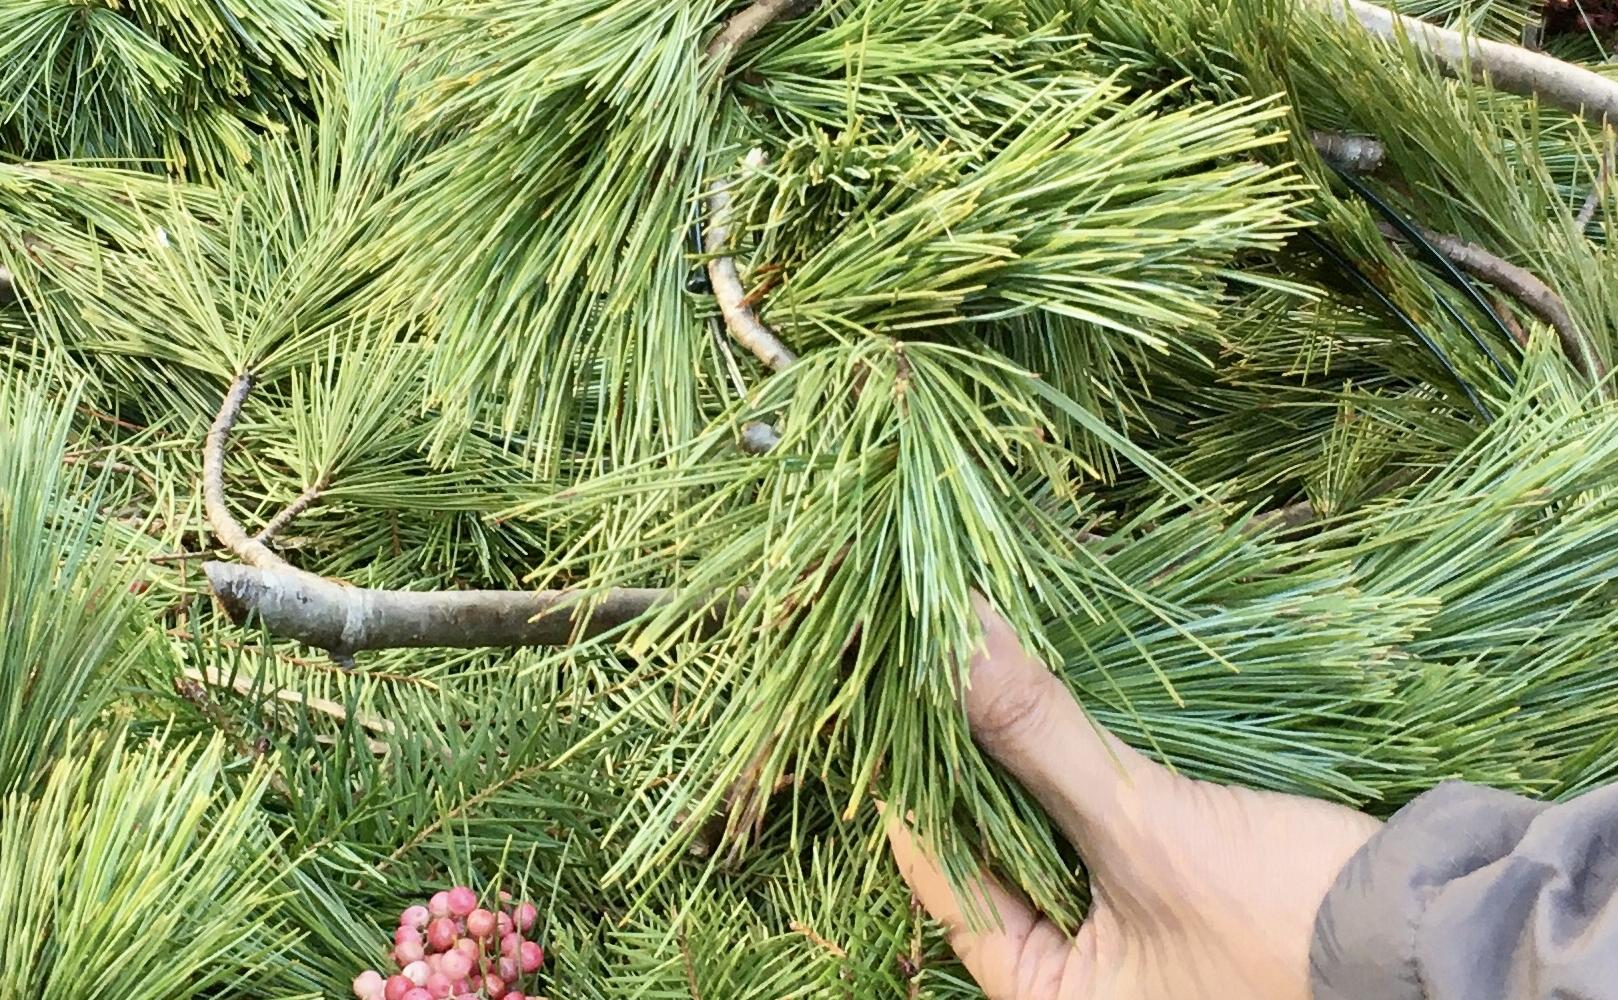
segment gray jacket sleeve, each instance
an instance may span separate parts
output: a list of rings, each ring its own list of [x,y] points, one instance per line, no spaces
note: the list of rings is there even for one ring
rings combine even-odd
[[[1618,784],[1561,804],[1538,802],[1488,788],[1448,782],[1419,797],[1396,814],[1344,867],[1317,914],[1311,955],[1313,1000],[1613,1000],[1618,997]]]

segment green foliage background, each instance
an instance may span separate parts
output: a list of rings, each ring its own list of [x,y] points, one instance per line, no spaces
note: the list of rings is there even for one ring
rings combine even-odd
[[[1618,684],[1603,655],[1618,612],[1618,411],[1525,312],[1520,345],[1438,273],[1377,233],[1377,216],[1312,151],[1309,128],[1378,136],[1387,162],[1366,184],[1401,215],[1484,246],[1546,279],[1609,364],[1618,332],[1618,184],[1575,226],[1613,136],[1566,114],[1437,73],[1411,50],[1375,42],[1302,0],[825,0],[766,30],[719,67],[702,50],[737,4],[719,0],[179,0],[134,4],[0,0],[0,372],[0,924],[9,927],[0,996],[52,995],[87,968],[122,967],[117,983],[71,981],[84,996],[336,997],[381,956],[400,907],[456,880],[537,900],[553,997],[976,996],[882,854],[872,797],[912,810],[957,869],[985,857],[1063,920],[1083,915],[1083,869],[1028,799],[973,748],[951,694],[975,637],[967,594],[985,592],[1103,723],[1189,774],[1342,800],[1383,815],[1446,776],[1564,797],[1618,776]],[[250,532],[316,483],[324,494],[275,544],[297,566],[377,588],[659,585],[677,597],[631,631],[565,650],[374,652],[353,671],[223,619],[198,568],[211,545],[198,490],[203,436],[231,379],[257,374],[225,473]],[[727,348],[690,239],[711,184],[735,184],[742,272],[800,364],[773,374]],[[1404,0],[1400,10],[1512,41],[1538,13],[1528,0]],[[1550,50],[1617,76],[1596,38],[1560,37]],[[766,457],[736,448],[740,425],[764,419],[783,437]],[[1299,529],[1268,523],[1264,514],[1307,499],[1319,516]],[[745,792],[723,845],[707,842],[733,788]],[[740,594],[722,628],[699,628],[711,603]]]

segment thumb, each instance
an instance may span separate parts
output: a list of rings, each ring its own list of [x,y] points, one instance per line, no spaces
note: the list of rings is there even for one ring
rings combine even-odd
[[[983,631],[983,643],[972,659],[963,700],[968,722],[977,744],[1013,774],[1055,821],[1093,869],[1103,874],[1113,863],[1128,856],[1130,846],[1149,825],[1149,815],[1183,782],[1166,768],[1146,758],[1090,719],[1059,677],[1023,648],[1011,626],[981,594],[972,594]]]
[[[898,868],[921,906],[943,927],[949,945],[984,993],[991,999],[1028,996],[1020,984],[1046,980],[1071,984],[1080,980],[1076,963],[1080,958],[1072,942],[1057,927],[1035,913],[1027,901],[981,870],[968,879],[960,895],[952,888],[938,861],[904,822],[884,811],[886,834]]]

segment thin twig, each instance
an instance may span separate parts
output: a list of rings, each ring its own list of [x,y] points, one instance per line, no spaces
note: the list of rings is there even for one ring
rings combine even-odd
[[[754,313],[734,258],[729,255],[732,200],[728,180],[718,182],[709,199],[709,226],[700,238],[704,251],[714,255],[707,265],[710,285],[731,337],[776,372],[797,360],[793,352]],[[718,66],[717,73],[723,77],[735,52],[769,24],[812,4],[803,0],[758,0],[731,18],[704,50],[708,60]],[[749,454],[765,454],[779,442],[779,433],[768,425],[756,421],[743,427],[740,445]],[[718,338],[739,392],[746,394],[727,346]],[[762,152],[754,149],[745,162],[752,166],[762,162]]]
[[[217,667],[200,670],[185,667],[182,672],[185,678],[214,687],[229,689],[243,697],[253,697],[258,687],[256,678],[243,675],[228,680]],[[347,708],[339,703],[288,689],[277,688],[271,692],[271,696],[286,703],[303,706],[332,718],[340,724],[349,719]],[[353,721],[360,727],[385,736],[394,734],[395,728],[391,722],[356,714]],[[386,754],[388,746],[378,741],[367,739],[368,750],[376,754]]]
[[[699,987],[694,963],[686,935],[683,929],[678,933],[678,944],[690,994],[692,1000],[702,1000],[702,995]]]
[[[253,373],[249,371],[241,374],[235,379],[226,395],[207,436],[204,451],[203,483],[205,512],[211,527],[222,546],[249,565],[267,569],[288,567],[287,563],[260,541],[248,535],[229,510],[224,491],[224,454],[232,431],[253,384]]]
[[[228,688],[243,696],[252,696],[258,688],[258,680],[242,673],[228,680],[224,672],[214,666],[203,670],[184,668],[183,672],[186,677],[215,687]],[[310,709],[333,718],[340,723],[345,722],[350,718],[350,714],[342,704],[289,689],[277,688],[271,692],[272,698],[292,704],[306,706]],[[355,724],[370,731],[385,735],[392,735],[396,730],[391,722],[360,715],[353,715]]]
[[[1253,515],[1243,526],[1244,533],[1257,534],[1270,529],[1289,531],[1317,520],[1318,513],[1311,502],[1304,500],[1270,511]]]
[[[81,454],[67,453],[62,456],[62,463],[70,465],[81,465],[129,475],[137,479],[155,496],[158,490],[156,481],[145,471],[121,461],[91,458]]]
[[[138,432],[148,429],[143,426],[97,410],[87,404],[79,404],[78,411],[88,416],[122,429]]]
[[[1373,137],[1352,135],[1329,131],[1313,130],[1309,132],[1310,142],[1321,157],[1343,170],[1355,173],[1370,173],[1376,171],[1386,159],[1386,148],[1381,141]]]
[[[333,673],[347,674],[348,672],[323,661],[293,655],[273,648],[267,650],[256,644],[249,644],[227,639],[213,637],[208,640],[213,644],[227,649],[245,652],[266,652],[285,662],[304,669]],[[379,671],[366,671],[366,680],[417,685],[436,691],[440,690],[440,686],[431,680],[407,674]],[[185,642],[195,641],[196,635],[183,627],[167,628],[164,634]]]
[[[847,953],[842,947],[818,934],[813,928],[796,920],[791,920],[788,925],[790,930],[803,936],[819,947],[840,959],[847,959]]]
[[[318,500],[329,484],[326,478],[322,478],[307,488],[266,524],[254,537],[254,542],[267,543]]]
[[[191,704],[245,756],[259,761],[268,756],[271,747],[267,738],[248,740],[242,731],[239,720],[216,704],[200,681],[186,676],[177,676],[172,680],[176,693]],[[280,770],[272,770],[270,774],[271,788],[284,797],[289,797],[290,793]]]
[[[1618,125],[1618,80],[1609,79],[1586,68],[1517,46],[1443,28],[1362,0],[1315,0],[1327,13],[1340,20],[1355,20],[1374,36],[1394,43],[1404,39],[1454,73],[1467,73],[1507,92],[1537,97],[1545,103],[1578,114],[1598,123],[1611,120]]]
[[[1476,278],[1506,293],[1555,330],[1564,354],[1570,363],[1588,379],[1606,389],[1607,368],[1592,344],[1578,328],[1561,297],[1543,281],[1530,271],[1502,259],[1479,246],[1455,236],[1419,229],[1421,236],[1449,261]],[[1402,239],[1402,234],[1386,223],[1379,223],[1379,230],[1392,240]]]
[[[1588,227],[1601,204],[1609,185],[1614,167],[1614,154],[1618,141],[1610,142],[1602,158],[1598,176],[1593,186],[1575,219],[1575,228],[1582,234]]]
[[[213,557],[220,550],[214,549],[201,552],[189,552],[185,551],[153,554],[145,557],[148,562],[158,564],[177,562],[183,563],[192,560],[205,560]]]

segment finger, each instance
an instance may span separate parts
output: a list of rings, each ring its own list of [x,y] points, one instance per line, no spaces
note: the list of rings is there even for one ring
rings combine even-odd
[[[940,866],[905,823],[890,814],[885,824],[888,842],[901,873],[925,911],[943,926],[949,945],[974,979],[988,996],[1005,996],[1007,985],[1015,981],[1016,964],[1026,941],[1039,920],[1028,903],[989,876],[981,873],[969,888],[966,900],[955,893]]]
[[[1061,680],[1022,647],[1011,627],[981,595],[972,596],[983,627],[983,644],[972,659],[964,701],[969,724],[978,744],[1011,772],[1038,801],[1093,867],[1103,870],[1123,857],[1150,827],[1149,815],[1154,805],[1171,793],[1175,779],[1171,772],[1132,749],[1089,718]]]

